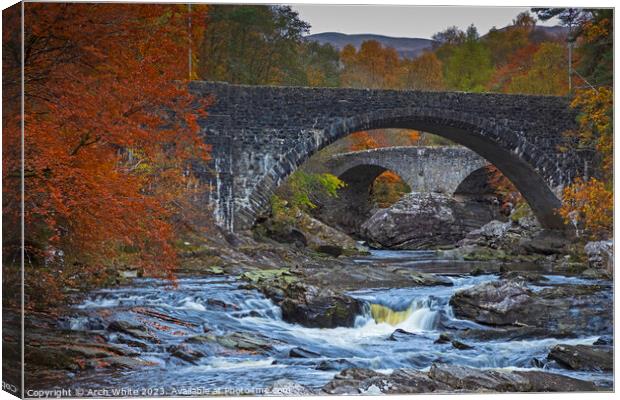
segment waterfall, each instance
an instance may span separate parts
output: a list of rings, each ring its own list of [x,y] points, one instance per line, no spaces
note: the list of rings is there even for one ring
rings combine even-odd
[[[427,331],[436,329],[439,318],[439,310],[434,309],[430,298],[427,297],[422,299],[417,299],[411,302],[408,308],[401,310],[396,310],[384,305],[375,303],[371,303],[369,309],[370,315],[376,324],[386,323],[390,325],[408,330],[415,331],[423,330]]]

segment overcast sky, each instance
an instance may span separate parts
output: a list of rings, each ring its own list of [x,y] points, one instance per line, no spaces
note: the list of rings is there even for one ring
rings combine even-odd
[[[500,28],[511,23],[515,16],[529,8],[507,7],[474,7],[452,6],[393,6],[351,5],[294,5],[293,8],[298,11],[301,19],[311,24],[310,33],[337,32],[352,34],[361,33],[369,33],[400,37],[409,37],[430,38],[435,33],[454,25],[464,30],[472,23],[478,28],[478,32],[482,35],[486,34],[493,26]],[[539,22],[540,25],[556,25],[557,21]]]

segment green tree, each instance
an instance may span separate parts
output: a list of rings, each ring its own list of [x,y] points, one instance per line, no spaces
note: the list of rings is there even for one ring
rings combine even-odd
[[[577,51],[579,58],[577,69],[580,75],[586,78],[591,85],[596,86],[611,86],[613,82],[613,9],[600,9],[592,11],[592,19],[585,22],[583,27],[580,31],[582,32],[581,39]]]
[[[296,71],[303,34],[308,32],[309,25],[298,18],[298,14],[288,6],[267,6],[215,5],[210,7],[207,24],[202,43],[198,63],[198,72],[201,79],[226,81],[232,83],[259,84],[273,84],[286,82],[291,71]]]
[[[493,71],[493,67],[491,54],[487,46],[479,38],[476,28],[473,25],[468,28],[464,42],[456,47],[446,63],[445,77],[448,88],[465,91],[479,92],[484,91],[486,85]]]

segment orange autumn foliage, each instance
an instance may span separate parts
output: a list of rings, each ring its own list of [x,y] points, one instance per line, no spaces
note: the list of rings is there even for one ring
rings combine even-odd
[[[572,224],[579,231],[585,234],[588,238],[595,239],[607,239],[613,230],[613,193],[604,182],[592,178],[586,181],[578,177],[573,184],[565,188],[563,192],[563,202],[562,206],[559,210],[559,214],[563,217],[566,222]]]
[[[565,222],[574,226],[588,237],[594,239],[605,239],[612,235],[613,227],[613,91],[605,86],[597,89],[578,90],[571,104],[580,111],[577,121],[579,129],[575,132],[570,132],[566,134],[577,139],[580,147],[595,151],[600,158],[600,164],[597,169],[597,174],[601,179],[591,178],[587,180],[579,178],[563,190],[563,201],[559,211]]]
[[[403,195],[410,192],[411,190],[407,184],[402,179],[402,178],[392,171],[385,171],[375,179],[372,187],[371,194],[373,201],[378,207],[383,208],[389,207],[401,199]]]
[[[28,261],[37,265],[58,265],[49,274],[75,268],[88,279],[122,255],[124,262],[155,274],[170,274],[176,263],[176,253],[172,244],[175,234],[172,219],[188,188],[197,188],[191,172],[191,160],[208,160],[208,149],[199,136],[198,118],[205,116],[205,102],[196,100],[188,91],[188,47],[203,29],[205,7],[193,7],[192,12],[192,32],[188,30],[189,13],[186,5],[27,3],[25,9],[25,89],[24,138],[25,226]],[[17,152],[10,152],[4,161],[5,204],[17,205],[19,194],[12,183],[20,178],[20,161]],[[5,148],[20,148],[19,116],[15,115],[5,132]],[[15,63],[20,62],[19,45],[11,35],[4,35],[3,47],[11,52]],[[4,208],[5,219],[18,220],[19,208]],[[18,238],[18,231],[6,233]],[[19,87],[19,81],[15,79],[12,86]]]
[[[487,171],[487,181],[489,185],[499,197],[500,204],[503,212],[508,214],[518,205],[524,202],[524,200],[521,194],[510,180],[503,175],[494,165],[489,165],[486,167]]]
[[[350,148],[351,151],[358,151],[372,149],[376,148],[381,147],[377,140],[371,136],[368,132],[364,131],[360,131],[352,134],[350,136],[351,143]]]

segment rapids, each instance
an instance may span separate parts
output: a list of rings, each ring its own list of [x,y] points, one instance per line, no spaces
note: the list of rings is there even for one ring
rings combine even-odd
[[[129,286],[92,292],[75,310],[76,314],[67,323],[69,328],[76,331],[91,329],[93,318],[101,318],[103,309],[110,320],[124,320],[146,324],[156,336],[156,342],[144,342],[139,357],[152,365],[134,370],[86,373],[75,376],[71,383],[74,388],[122,387],[141,388],[146,384],[165,389],[167,394],[182,394],[181,389],[200,388],[200,394],[247,391],[257,393],[278,379],[287,378],[309,387],[320,388],[336,374],[338,369],[353,366],[389,371],[398,368],[428,369],[435,361],[485,368],[538,369],[536,360],[542,360],[555,344],[592,344],[600,337],[595,335],[569,339],[553,339],[466,341],[473,349],[459,350],[450,345],[433,343],[447,327],[491,329],[473,322],[455,319],[448,301],[454,292],[483,282],[498,279],[496,275],[449,275],[454,286],[367,289],[348,293],[364,302],[364,312],[357,317],[354,327],[327,329],[308,328],[284,322],[279,307],[256,291],[244,289],[241,282],[234,276],[202,277],[181,277],[175,289],[168,282],[154,279],[137,279]],[[206,331],[219,336],[239,331],[248,337],[259,337],[269,342],[273,348],[264,353],[244,352],[214,352],[205,344],[203,357],[194,363],[182,360],[170,354],[171,347]],[[379,251],[361,261],[399,262],[405,264],[421,259],[427,261],[434,256],[429,252],[393,252]],[[558,368],[556,372],[576,377],[611,384],[612,374],[597,372],[577,372]],[[553,275],[549,284],[584,284],[584,280]],[[136,317],[136,307],[183,321],[182,325],[144,313]],[[117,344],[127,343],[127,338],[118,333],[106,333],[108,341]],[[308,358],[294,358],[289,355],[290,350],[298,347],[307,351]],[[546,366],[552,370],[559,367]]]

